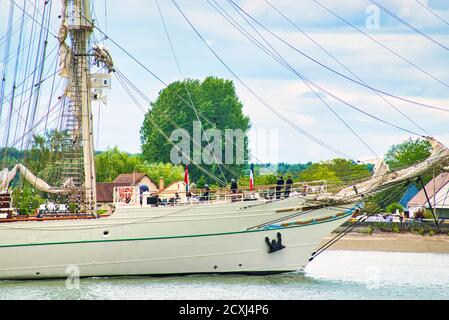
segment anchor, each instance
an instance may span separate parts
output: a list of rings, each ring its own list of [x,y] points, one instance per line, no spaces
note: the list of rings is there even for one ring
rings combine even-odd
[[[273,253],[281,250],[285,248],[287,248],[282,244],[282,240],[281,233],[278,232],[277,235],[277,241],[274,239],[270,241],[269,237],[265,237],[265,241],[267,244],[269,248],[268,254],[269,253]]]

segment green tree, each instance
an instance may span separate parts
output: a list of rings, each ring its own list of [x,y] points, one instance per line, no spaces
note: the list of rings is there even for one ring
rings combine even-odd
[[[118,175],[123,173],[142,172],[147,172],[147,167],[139,156],[131,155],[125,152],[122,152],[116,147],[105,151],[95,156],[96,170],[96,176],[98,182],[112,182]]]
[[[387,206],[386,211],[391,214],[394,214],[398,209],[400,213],[404,212],[404,208],[399,203],[395,202]]]
[[[305,170],[300,173],[299,176],[299,180],[303,181],[307,181],[326,180],[333,183],[340,183],[341,181],[336,172],[331,169],[326,165],[322,163],[314,163],[309,167]]]
[[[402,143],[392,146],[388,151],[385,156],[385,160],[392,170],[401,168],[416,164],[417,163],[424,160],[429,157],[432,149],[430,143],[426,140],[418,138],[419,139],[414,140],[410,138]]]
[[[24,183],[21,189],[15,188],[13,191],[13,206],[18,209],[20,214],[34,214],[35,210],[42,204],[46,202],[41,196],[40,192],[35,189],[28,183]]]
[[[182,181],[184,176],[184,168],[178,165],[174,165],[170,163],[150,163],[144,162],[145,167],[146,169],[145,173],[156,183],[158,183],[160,177],[164,178],[165,187],[176,181]]]
[[[193,124],[199,117],[204,130],[216,128],[224,132],[225,129],[239,129],[245,133],[244,150],[244,159],[247,159],[248,151],[248,144],[246,133],[250,126],[249,118],[244,115],[242,111],[243,105],[237,96],[234,85],[232,81],[212,77],[208,77],[202,82],[198,80],[187,80],[174,82],[161,91],[157,99],[152,105],[144,120],[141,130],[142,157],[150,163],[171,162],[170,155],[173,146],[159,130],[163,131],[168,138],[174,130],[180,128],[185,129],[193,139]],[[232,164],[227,164],[231,171],[214,164],[208,165],[201,163],[203,167],[214,175],[222,179],[222,171],[227,180],[240,177],[244,168],[244,164],[236,164],[237,147],[233,147],[234,160]],[[198,179],[205,174],[192,164],[189,168],[189,172],[192,182]],[[225,148],[225,137],[221,134],[222,144],[222,159],[218,159],[224,162]],[[194,144],[190,141],[190,148],[189,157],[193,157]],[[201,147],[208,150],[207,140],[201,142]],[[213,183],[210,177],[205,176],[206,182]]]
[[[335,159],[312,164],[299,173],[298,179],[301,181],[326,180],[331,183],[337,183],[335,184],[353,182],[358,180],[367,178],[372,174],[366,165],[360,165],[345,159],[338,158]]]
[[[277,179],[276,175],[269,174],[263,175],[258,175],[256,174],[254,179],[255,179],[254,183],[256,188],[259,186],[265,186],[272,185],[276,184]],[[239,185],[249,187],[249,174],[242,177],[238,180]]]
[[[395,170],[413,165],[424,160],[429,157],[432,148],[429,142],[423,139],[419,139],[414,140],[410,138],[401,143],[391,146],[385,156],[385,160],[391,170]],[[380,208],[386,209],[387,204],[394,202],[399,202],[403,195],[407,187],[403,185],[396,185],[370,197],[372,201],[376,203]],[[424,184],[431,180],[432,176],[430,175],[424,175],[423,177]],[[384,200],[388,198],[388,202]]]
[[[136,155],[131,155],[125,152],[120,151],[117,147],[107,150],[96,155],[95,159],[96,163],[97,182],[112,182],[119,174],[137,172],[145,173],[157,184],[161,176],[164,180],[166,186],[167,185],[175,181],[182,180],[184,171],[183,166],[176,166],[169,163],[149,163],[143,160],[142,156]]]

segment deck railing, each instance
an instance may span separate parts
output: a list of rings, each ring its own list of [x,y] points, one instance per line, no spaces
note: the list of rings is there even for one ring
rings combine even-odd
[[[161,199],[161,195],[156,192],[145,192],[140,195],[138,187],[116,187],[114,190],[114,202],[116,206],[142,206],[146,207],[169,206],[178,206],[198,204],[204,204],[221,201],[225,203],[236,202],[251,201],[263,199],[270,200],[279,200],[294,196],[318,195],[327,192],[327,182],[323,180],[318,181],[302,182],[287,186],[286,185],[280,186],[275,185],[263,186],[258,186],[251,191],[246,187],[241,187],[237,190],[233,191],[229,189],[194,189],[189,192],[181,191],[177,192],[170,196],[163,194]]]

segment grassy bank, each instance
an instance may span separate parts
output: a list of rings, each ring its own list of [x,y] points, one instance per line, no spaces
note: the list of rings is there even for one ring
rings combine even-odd
[[[351,250],[374,251],[403,252],[428,253],[440,253],[449,254],[449,223],[440,224],[440,232],[433,221],[423,221],[425,222],[403,223],[394,223],[364,222],[357,226],[329,248],[332,250]],[[347,227],[352,223],[347,223],[338,229],[323,241],[321,245],[342,232]]]
[[[420,235],[426,235],[430,236],[441,235],[449,235],[449,223],[440,223],[438,228],[433,220],[431,221],[410,221],[401,223],[395,222],[364,222],[360,223],[352,229],[351,233],[372,234],[376,232],[398,234],[403,234],[408,233]],[[347,222],[336,230],[334,231],[337,233],[343,232],[346,228],[350,226],[354,226],[354,223]]]

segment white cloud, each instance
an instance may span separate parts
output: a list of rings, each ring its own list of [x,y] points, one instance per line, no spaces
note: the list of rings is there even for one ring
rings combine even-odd
[[[214,49],[245,82],[274,108],[300,127],[329,144],[357,158],[371,156],[369,152],[309,89],[301,80],[263,54],[222,18],[204,1],[178,0],[178,2]],[[357,32],[349,29],[309,0],[280,0],[272,2],[302,27],[317,41],[336,56],[363,79],[373,85],[399,95],[424,102],[449,107],[447,88],[441,85],[389,53]],[[154,1],[132,0],[124,6],[122,1],[108,1],[108,29],[111,37],[166,82],[177,80],[179,76]],[[396,111],[384,103],[369,90],[361,88],[326,71],[268,36],[268,38],[284,57],[302,73],[331,92],[366,111],[404,127],[418,130]],[[327,159],[336,155],[304,137],[269,111],[236,81],[237,91],[245,106],[243,111],[250,116],[253,130],[277,130],[279,134],[279,160],[292,162]],[[185,77],[199,78],[212,75],[233,79],[229,73],[204,46],[170,2],[160,0],[160,4]],[[144,116],[125,95],[117,81],[113,79],[113,89],[109,94],[109,106],[103,106],[101,111],[99,149],[117,145],[122,149],[131,152],[140,152],[139,130]],[[448,63],[449,59],[446,52],[382,14],[380,30],[369,31],[372,36],[449,83]],[[344,70],[312,43],[283,20],[261,0],[242,0],[237,2],[271,29],[306,53],[346,74]],[[405,133],[381,124],[333,100],[328,95],[321,95],[379,154],[385,153],[389,146],[408,137]],[[421,8],[417,12],[415,0],[378,0],[384,5],[418,27],[427,28],[432,36],[448,45],[447,27]],[[117,67],[154,101],[163,86],[111,43],[108,43]],[[445,142],[449,142],[447,126],[449,114],[418,107],[388,98],[402,111]],[[343,1],[318,0],[359,26],[364,26],[368,0]],[[96,1],[96,11],[99,25],[104,31],[103,1]],[[0,1],[0,31],[6,28],[6,19],[1,19],[7,10],[6,2]],[[442,16],[448,17],[449,11],[438,11]],[[228,5],[229,12],[238,17]]]

